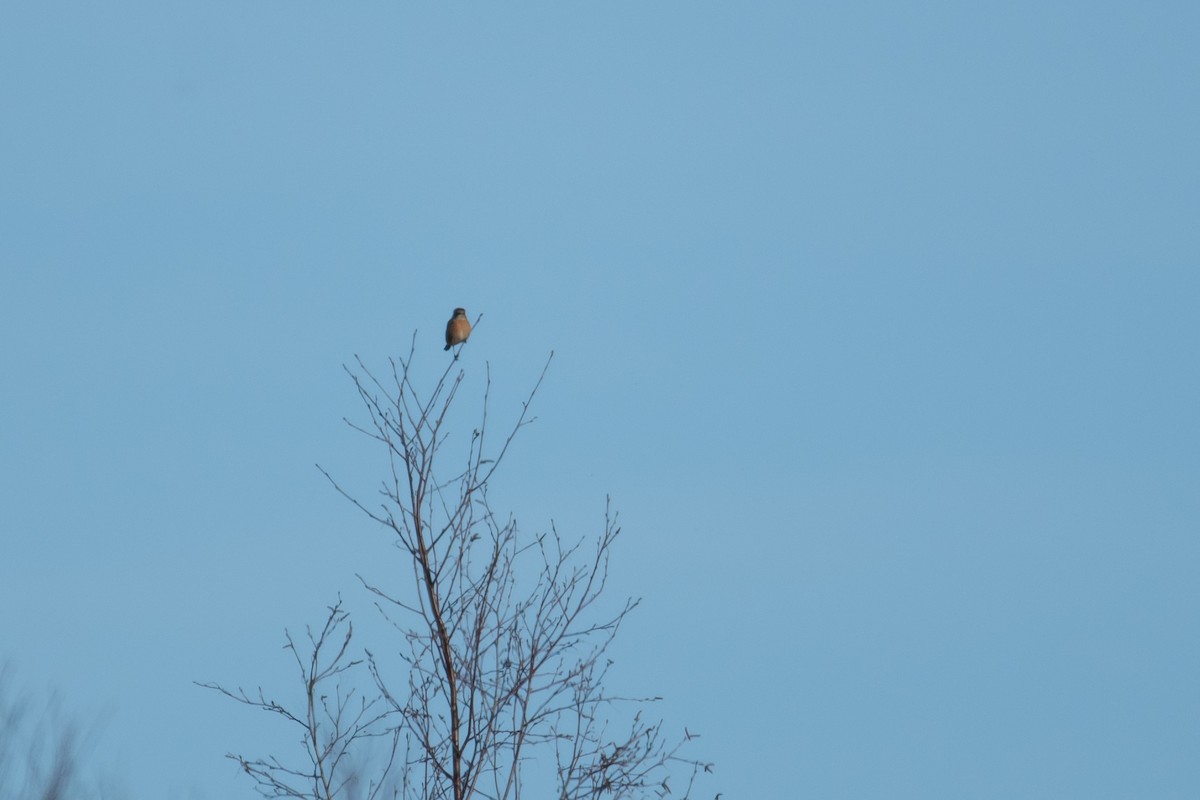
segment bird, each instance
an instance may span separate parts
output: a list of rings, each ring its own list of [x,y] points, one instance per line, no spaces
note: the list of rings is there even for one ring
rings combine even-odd
[[[467,318],[465,309],[460,307],[454,309],[451,319],[447,323],[445,338],[446,344],[444,350],[449,351],[452,346],[466,342],[471,332],[471,326]]]

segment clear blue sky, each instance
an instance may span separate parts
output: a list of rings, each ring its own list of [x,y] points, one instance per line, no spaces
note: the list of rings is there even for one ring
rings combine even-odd
[[[117,776],[135,800],[254,797],[224,752],[284,750],[294,737],[192,685],[194,679],[291,690],[281,631],[317,622],[338,591],[366,614],[354,572],[387,571],[385,538],[323,483],[315,461],[369,493],[379,456],[340,421],[359,410],[341,366],[357,353],[376,366],[417,337],[423,370],[441,366],[440,330],[455,305],[485,317],[462,357],[471,390],[491,362],[498,419],[512,416],[550,349],[557,354],[529,428],[492,497],[528,530],[597,531],[609,492],[625,523],[613,590],[646,599],[617,646],[620,686],[665,696],[663,716],[702,733],[700,753],[718,763],[710,789],[731,798],[1196,798],[1200,785],[1200,5],[1180,2],[752,3],[55,2],[15,0],[0,6],[0,571],[0,651],[28,687],[57,691],[82,719],[107,719],[92,761]]]

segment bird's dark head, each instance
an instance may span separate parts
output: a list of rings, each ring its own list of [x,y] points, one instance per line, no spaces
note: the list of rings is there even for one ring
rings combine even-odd
[[[460,307],[454,309],[453,316],[456,317],[466,317],[466,310]]]

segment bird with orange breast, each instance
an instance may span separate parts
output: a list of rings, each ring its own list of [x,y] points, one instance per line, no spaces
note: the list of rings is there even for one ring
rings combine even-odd
[[[451,318],[447,324],[445,338],[446,344],[444,350],[449,351],[452,346],[466,342],[471,332],[471,327],[464,308],[455,308]]]

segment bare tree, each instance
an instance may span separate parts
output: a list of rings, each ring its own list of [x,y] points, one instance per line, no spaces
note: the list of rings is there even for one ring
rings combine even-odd
[[[80,765],[85,750],[90,746],[92,738],[76,724],[66,719],[55,697],[41,703],[30,693],[17,693],[15,689],[14,670],[7,664],[0,666],[0,798],[27,798],[31,800],[69,800],[102,797],[101,789],[83,774]]]
[[[390,373],[381,380],[359,359],[348,370],[367,415],[367,423],[346,422],[387,451],[389,468],[377,505],[362,503],[321,469],[336,489],[391,535],[402,557],[404,579],[391,589],[359,577],[401,639],[401,670],[388,667],[368,649],[364,659],[378,697],[356,700],[352,691],[325,693],[321,687],[359,664],[347,656],[352,630],[339,602],[319,635],[310,634],[305,656],[288,640],[306,686],[307,708],[294,712],[262,696],[211,686],[240,701],[277,713],[302,729],[308,756],[303,768],[233,755],[267,796],[330,799],[354,795],[429,800],[519,800],[527,783],[538,798],[553,793],[560,799],[666,797],[673,767],[687,775],[676,796],[687,798],[699,771],[711,771],[711,765],[682,757],[680,749],[692,733],[673,739],[644,714],[655,697],[618,697],[606,692],[607,652],[621,624],[639,602],[630,599],[604,613],[600,598],[607,584],[610,552],[621,531],[609,510],[595,539],[563,537],[552,523],[548,532],[525,539],[513,518],[497,516],[489,499],[489,483],[520,430],[533,421],[529,410],[553,357],[552,353],[514,422],[494,443],[489,433],[490,366],[487,371],[480,421],[454,455],[448,420],[466,374],[452,361],[426,396],[412,382],[415,338],[407,358],[390,360]],[[383,736],[386,756],[370,781],[340,769],[353,745]],[[336,632],[335,655],[324,657]]]

